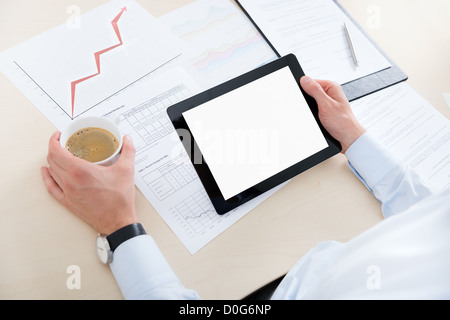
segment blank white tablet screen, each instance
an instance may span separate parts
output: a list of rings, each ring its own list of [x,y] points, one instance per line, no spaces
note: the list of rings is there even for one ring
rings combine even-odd
[[[183,113],[184,117],[199,148],[225,200],[226,200],[328,147],[326,140],[321,131],[289,68],[285,67],[273,73]]]

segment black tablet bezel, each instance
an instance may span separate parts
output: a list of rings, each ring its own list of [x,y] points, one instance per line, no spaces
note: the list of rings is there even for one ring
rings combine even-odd
[[[211,201],[218,214],[224,214],[271,189],[337,154],[341,151],[341,146],[325,129],[320,122],[318,115],[318,109],[316,101],[301,88],[299,80],[304,74],[297,59],[292,53],[249,72],[171,106],[167,110],[168,115],[179,135],[180,138]],[[197,161],[200,157],[201,153],[189,128],[182,114],[187,111],[198,106],[249,83],[255,81],[285,67],[289,67],[292,73],[293,77],[307,102],[328,144],[327,148],[297,163],[248,189],[229,199],[225,200],[205,160],[201,157],[201,161]],[[187,137],[186,133],[190,134],[191,141],[182,141]]]

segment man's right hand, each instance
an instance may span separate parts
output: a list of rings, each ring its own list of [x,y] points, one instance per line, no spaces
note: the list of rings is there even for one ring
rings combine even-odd
[[[326,130],[337,140],[341,143],[342,149],[342,153],[345,153],[352,143],[358,139],[366,130],[358,121],[354,115],[347,99],[340,85],[332,81],[320,80],[314,80],[307,76],[300,78],[300,83],[305,92],[314,98],[318,105],[320,121]]]
[[[124,226],[138,222],[135,206],[134,168],[135,150],[131,139],[128,135],[124,137],[123,147],[119,158],[112,166],[104,167],[76,157],[60,145],[60,132],[55,132],[50,139],[49,144],[48,160],[49,166],[41,169],[43,180],[49,193],[72,212],[93,227],[100,234],[108,235]]]

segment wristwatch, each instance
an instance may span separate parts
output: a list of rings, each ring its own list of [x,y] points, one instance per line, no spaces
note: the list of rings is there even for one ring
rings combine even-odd
[[[111,263],[113,259],[113,253],[118,246],[124,242],[134,237],[141,235],[145,235],[146,232],[142,224],[138,223],[134,223],[123,227],[118,230],[107,236],[105,235],[99,234],[96,241],[97,253],[98,257],[102,263],[107,264]]]

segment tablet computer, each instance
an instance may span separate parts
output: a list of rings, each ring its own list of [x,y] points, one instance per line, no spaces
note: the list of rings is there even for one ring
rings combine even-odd
[[[299,81],[304,74],[295,56],[290,54],[169,107],[167,112],[217,213],[223,214],[256,197],[340,152],[342,147],[320,124],[316,101],[302,90]]]

